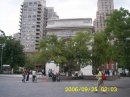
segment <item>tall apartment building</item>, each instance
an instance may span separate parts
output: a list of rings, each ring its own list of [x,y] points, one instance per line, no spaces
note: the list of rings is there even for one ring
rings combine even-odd
[[[103,31],[106,25],[105,26],[105,21],[106,19],[113,10],[114,9],[114,5],[113,0],[98,0],[97,4],[97,8],[96,19],[94,21],[94,26],[95,32],[102,31]]]
[[[21,33],[15,33],[14,35],[13,33],[13,38],[16,40],[20,40],[21,36]]]
[[[47,29],[46,28],[48,20],[53,19],[59,19],[59,17],[56,12],[55,12],[53,7],[45,7],[44,10],[44,30],[45,34],[44,32],[43,39],[45,35],[46,37],[47,31]]]
[[[46,7],[47,13],[47,19],[59,19],[59,17],[56,12],[55,12],[53,7]]]
[[[54,8],[52,7],[46,7],[46,1],[44,0],[24,0],[23,4],[21,6],[21,13],[20,17],[21,15],[20,22],[20,33],[18,33],[14,34],[14,38],[17,40],[20,40],[21,43],[24,47],[24,51],[25,53],[29,53],[36,52],[38,48],[38,44],[40,39],[44,38],[46,35],[47,29],[46,31],[47,21],[49,19],[59,19],[59,17],[54,10]]]
[[[21,14],[20,29],[20,41],[21,43],[24,47],[24,52],[29,53],[37,51],[38,48],[37,48],[39,40],[45,35],[46,31],[45,29],[47,24],[47,13],[45,9],[46,3],[46,1],[44,0],[24,0],[23,4],[21,6]]]

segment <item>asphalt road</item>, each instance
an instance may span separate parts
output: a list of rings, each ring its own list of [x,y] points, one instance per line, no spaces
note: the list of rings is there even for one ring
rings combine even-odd
[[[23,83],[21,81],[21,77],[14,77],[4,76],[0,76],[0,97],[129,97],[130,95],[130,78],[123,78],[113,81],[105,81],[105,84],[108,89],[106,93],[99,91],[96,94],[93,90],[92,92],[92,87],[93,89],[96,85],[98,83],[94,80],[78,81],[80,80],[74,81],[69,81],[53,82],[49,81],[49,82],[44,79],[38,79],[36,83],[31,82],[31,78],[29,82]],[[117,91],[114,90],[110,91],[110,87],[111,89],[112,87],[116,87],[117,89]],[[70,90],[74,90],[76,92],[71,91],[69,92],[69,88],[71,88]],[[88,90],[85,90],[85,88],[88,88]],[[73,88],[77,88],[77,90],[75,89]]]

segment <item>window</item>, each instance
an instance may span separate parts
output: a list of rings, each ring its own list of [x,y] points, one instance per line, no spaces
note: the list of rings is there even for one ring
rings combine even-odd
[[[35,6],[37,3],[38,2],[34,2]]]
[[[39,42],[37,39],[35,42]]]
[[[41,10],[41,8],[38,8],[38,10]]]
[[[31,15],[28,15],[28,18],[31,18]]]
[[[33,15],[34,19],[36,16],[37,15]]]
[[[24,11],[27,11],[27,9],[24,9]]]
[[[32,5],[32,2],[29,2],[29,5]]]
[[[32,11],[32,9],[29,9],[29,11]]]
[[[38,49],[38,47],[34,48],[37,49]]]
[[[36,11],[38,9],[33,9],[33,11]]]
[[[37,20],[42,20],[39,18],[37,18]]]
[[[32,28],[35,28],[35,26],[32,26]]]
[[[40,29],[36,29],[36,31],[40,31]]]
[[[37,44],[39,43],[35,44],[37,46],[40,44]]]
[[[38,4],[38,6],[41,6],[41,4]]]
[[[41,13],[41,11],[37,11],[37,13]]]
[[[37,27],[40,27],[40,25],[37,25]]]
[[[25,5],[24,4],[24,8],[27,8],[29,6]]]
[[[37,15],[37,17],[41,17],[41,15]]]
[[[33,20],[32,18],[32,21],[36,21],[35,17]]]
[[[27,18],[27,16],[23,16],[23,18]],[[25,22],[22,23],[25,24]]]
[[[40,33],[36,33],[36,35],[40,35]]]

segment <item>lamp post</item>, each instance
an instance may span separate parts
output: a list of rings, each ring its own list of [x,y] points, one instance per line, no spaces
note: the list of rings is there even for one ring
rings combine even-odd
[[[3,59],[3,49],[5,46],[5,44],[6,38],[4,42],[5,43],[0,44],[1,48],[1,59],[0,57],[1,61],[1,68],[0,69],[2,73],[2,69]],[[5,34],[4,31],[0,30],[1,34],[0,32],[0,37],[4,37],[5,39]]]

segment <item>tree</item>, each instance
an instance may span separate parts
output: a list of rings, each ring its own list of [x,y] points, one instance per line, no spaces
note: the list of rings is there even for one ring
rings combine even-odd
[[[24,66],[26,59],[26,57],[23,51],[23,46],[19,43],[21,42],[14,40],[11,36],[7,36],[9,37],[6,37],[6,41],[5,46],[3,50],[3,64],[7,64],[11,65],[11,68],[15,68],[14,69],[20,66]]]
[[[25,66],[27,69],[33,69],[38,65],[44,64],[41,62],[43,62],[43,58],[39,52],[35,52],[35,53],[28,55],[27,60],[27,62]],[[42,57],[42,61],[41,59]]]
[[[88,32],[79,32],[74,38],[66,39],[56,39],[58,38],[54,35],[46,37],[45,39],[40,42],[40,52],[44,55],[42,56],[47,57],[47,61],[52,61],[52,60],[56,63],[61,65],[62,66],[66,65],[66,66],[68,69],[69,76],[71,76],[72,69],[73,71],[74,69],[74,68],[81,65],[82,64],[87,64],[89,59],[88,60],[88,56],[91,54],[88,52],[88,44],[90,37],[89,39],[89,35]]]
[[[94,40],[92,52],[92,57],[93,67],[94,65],[96,69],[99,65],[100,66],[106,62],[106,55],[107,41],[105,34],[102,32],[97,32],[94,37]]]
[[[47,59],[45,60],[46,62],[54,60],[53,61],[59,62],[55,60],[58,59],[56,57],[61,54],[61,49],[62,51],[61,46],[62,48],[61,44],[62,45],[55,35],[51,35],[53,36],[48,36],[42,40],[40,42],[39,49],[40,47],[40,52],[41,56],[42,56]]]
[[[73,51],[74,49],[76,63],[79,68],[79,70],[81,66],[85,66],[89,64],[91,64],[91,45],[92,47],[90,40],[91,42],[91,36],[89,32],[85,31],[86,32],[78,32],[75,37],[73,37],[74,47]]]
[[[50,35],[52,36],[46,36],[42,41],[41,39],[39,47],[40,49],[39,54],[42,56],[44,56],[39,59],[44,60],[45,60],[44,63],[46,64],[48,62],[53,61],[57,64],[60,64],[60,67],[64,67],[63,66],[66,62],[67,61],[65,57],[64,56],[64,40],[60,39],[56,39],[58,38],[54,35]]]
[[[117,61],[119,65],[123,65],[124,67],[128,67],[130,71],[130,60],[129,62],[130,56],[130,15],[129,11],[123,8],[118,9],[120,10],[114,10],[114,11],[107,20],[106,23],[107,27],[106,27],[105,31],[109,40],[109,41],[113,41],[113,44],[116,50],[117,55],[116,56],[116,61]]]

